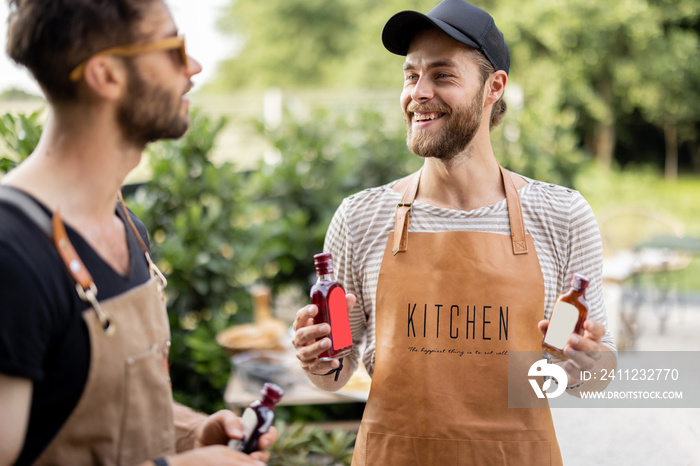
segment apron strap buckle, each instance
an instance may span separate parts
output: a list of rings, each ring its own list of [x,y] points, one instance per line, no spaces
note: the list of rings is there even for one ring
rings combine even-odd
[[[97,293],[97,288],[93,281],[88,288],[84,288],[80,283],[76,283],[76,290],[80,298],[91,305],[96,314],[102,330],[107,336],[111,336],[116,332],[116,327],[110,314],[102,309],[96,297]]]
[[[148,263],[150,275],[153,278],[157,278],[160,282],[163,288],[167,287],[167,279],[157,266],[153,261],[151,257],[149,252],[146,252],[145,255]]]
[[[84,301],[90,304],[96,313],[101,327],[104,333],[109,336],[115,334],[115,326],[110,315],[102,310],[96,297],[97,293],[97,287],[91,275],[77,254],[68,237],[58,209],[53,213],[52,223],[54,244],[69,273],[74,281],[76,290],[80,298]]]

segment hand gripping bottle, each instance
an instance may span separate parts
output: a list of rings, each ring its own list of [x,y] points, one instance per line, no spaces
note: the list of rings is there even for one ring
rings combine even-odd
[[[327,323],[332,327],[329,336],[332,342],[332,346],[318,357],[320,361],[330,361],[352,353],[352,338],[345,293],[341,284],[335,280],[333,266],[332,255],[328,253],[314,254],[314,263],[317,273],[317,280],[310,290],[311,303],[316,305],[319,311],[314,320],[314,324]]]
[[[588,304],[585,298],[585,291],[590,281],[584,276],[580,274],[573,274],[571,281],[571,286],[568,291],[559,295],[556,301],[550,317],[548,328],[542,343],[544,350],[551,351],[557,353],[563,357],[567,358],[563,353],[563,349],[567,344],[569,337],[574,333],[582,335],[583,331],[582,326],[588,315]]]
[[[265,383],[261,391],[261,398],[253,402],[246,408],[241,417],[243,425],[243,439],[231,439],[228,445],[230,449],[239,451],[249,454],[259,450],[259,438],[270,429],[274,420],[274,410],[276,405],[284,394],[284,392],[282,388],[272,383]]]

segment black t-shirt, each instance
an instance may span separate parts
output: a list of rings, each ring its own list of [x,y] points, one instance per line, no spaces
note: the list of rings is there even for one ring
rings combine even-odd
[[[75,407],[82,394],[87,378],[90,362],[90,345],[88,331],[81,314],[88,306],[79,298],[72,280],[48,236],[32,221],[14,206],[0,201],[0,373],[30,379],[33,383],[30,417],[25,441],[17,465],[32,464],[53,438]],[[130,255],[130,270],[127,276],[122,276],[109,266],[73,228],[66,224],[67,234],[78,254],[95,281],[100,301],[119,295],[149,280],[149,273],[145,257],[131,228],[125,223]],[[129,212],[143,240],[148,244],[147,234],[143,225],[133,214]],[[126,219],[121,208],[115,209],[123,223]],[[49,213],[43,204],[42,209]]]

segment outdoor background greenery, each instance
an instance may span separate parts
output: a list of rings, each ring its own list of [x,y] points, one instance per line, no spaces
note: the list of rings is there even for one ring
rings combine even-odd
[[[204,96],[242,95],[273,87],[284,89],[282,123],[270,126],[262,116],[246,122],[251,134],[265,146],[265,157],[255,159],[247,145],[231,158],[234,148],[219,144],[239,107],[215,111],[205,106],[193,111],[191,130],[180,140],[155,143],[147,149],[149,181],[125,188],[130,207],[142,218],[150,233],[154,256],[168,277],[168,306],[173,337],[172,370],[174,392],[177,400],[208,412],[223,407],[223,393],[231,364],[213,337],[227,326],[252,320],[251,286],[268,284],[276,297],[293,290],[303,301],[313,276],[312,254],[322,250],[323,238],[332,214],[344,197],[367,187],[379,185],[412,172],[421,162],[406,150],[398,101],[390,111],[373,101],[372,89],[393,90],[397,97],[402,84],[401,57],[390,55],[380,44],[381,27],[392,14],[403,9],[430,10],[437,0],[265,0],[233,0],[219,22],[222,29],[241,41],[238,53],[222,64],[215,79],[198,94]],[[659,211],[677,218],[690,236],[700,237],[700,74],[700,7],[696,0],[558,0],[486,0],[473,2],[491,12],[508,41],[512,56],[506,121],[492,133],[495,153],[504,166],[530,177],[579,189],[591,204],[600,223],[618,211]],[[280,409],[284,437],[277,443],[303,453],[336,448],[339,459],[347,449],[347,439],[304,429],[292,422],[341,416],[333,407]],[[44,114],[4,114],[0,120],[0,174],[30,154],[38,140]],[[316,100],[310,108],[301,108],[294,94],[319,88],[339,94],[368,91],[354,106],[332,106]],[[678,282],[684,291],[700,293],[700,267],[695,259]],[[286,453],[279,451],[278,464],[295,464]],[[18,97],[10,90],[0,98]]]
[[[509,131],[509,139],[532,138],[540,151],[561,149],[552,145],[552,140],[570,147],[569,138],[605,165],[649,162],[674,179],[678,168],[700,170],[700,147],[698,143],[698,123],[700,119],[700,10],[697,0],[557,0],[480,0],[472,2],[490,12],[507,40],[511,53],[510,87],[518,87],[521,93],[514,101],[524,109],[528,132]],[[400,88],[402,82],[401,57],[388,53],[381,44],[381,31],[386,20],[398,11],[410,9],[426,12],[437,4],[437,0],[336,0],[332,2],[321,0],[231,0],[220,20],[222,30],[238,41],[240,51],[222,64],[208,91],[227,92],[276,86],[284,89],[333,88],[341,92],[351,89]]]

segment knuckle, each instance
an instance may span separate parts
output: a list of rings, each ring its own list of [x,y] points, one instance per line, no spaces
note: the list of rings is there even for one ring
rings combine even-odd
[[[308,365],[308,361],[313,361],[311,360],[315,359],[313,354],[311,354],[311,351],[308,345],[305,347],[299,350],[298,355],[299,359],[303,362],[307,363]]]

